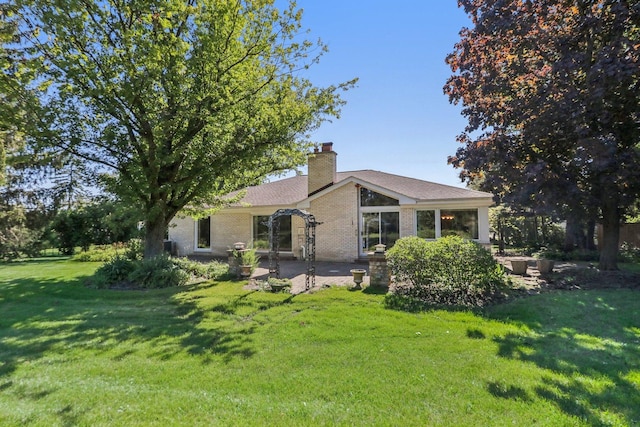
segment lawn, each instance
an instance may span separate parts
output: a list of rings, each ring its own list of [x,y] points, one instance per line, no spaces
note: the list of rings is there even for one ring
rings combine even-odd
[[[0,265],[0,425],[68,426],[169,425],[292,425],[640,425],[640,291],[629,290],[554,291],[478,311],[435,310],[417,314],[386,310],[383,295],[336,288],[296,296],[242,290],[243,282],[208,282],[184,288],[147,291],[90,290],[82,282],[99,264],[45,260]]]

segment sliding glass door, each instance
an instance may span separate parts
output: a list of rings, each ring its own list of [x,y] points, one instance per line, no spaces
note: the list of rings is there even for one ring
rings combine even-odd
[[[363,212],[361,216],[361,246],[360,250],[362,255],[375,250],[375,245],[382,243],[389,248],[393,246],[399,237],[399,212],[395,211],[391,212]]]

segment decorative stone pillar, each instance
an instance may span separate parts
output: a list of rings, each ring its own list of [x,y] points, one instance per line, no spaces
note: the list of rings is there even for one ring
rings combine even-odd
[[[382,244],[375,245],[375,251],[368,253],[369,269],[370,283],[368,284],[372,287],[383,289],[388,289],[390,284],[390,271],[387,264],[385,250],[386,246]]]
[[[240,277],[241,271],[240,265],[241,263],[241,253],[246,250],[246,245],[242,242],[235,242],[234,245],[234,249],[228,249],[227,252],[228,259],[229,273],[238,277]]]

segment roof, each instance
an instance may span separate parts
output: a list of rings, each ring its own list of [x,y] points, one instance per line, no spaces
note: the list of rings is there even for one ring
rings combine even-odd
[[[367,183],[387,190],[393,193],[405,196],[418,202],[463,200],[492,198],[493,194],[415,179],[373,170],[359,170],[361,171],[338,172],[335,184],[320,193],[328,192],[342,183],[353,181],[359,182],[366,186]],[[245,197],[241,200],[241,204],[248,204],[252,206],[275,206],[294,205],[308,198],[307,189],[308,178],[305,174],[292,177],[247,188]]]

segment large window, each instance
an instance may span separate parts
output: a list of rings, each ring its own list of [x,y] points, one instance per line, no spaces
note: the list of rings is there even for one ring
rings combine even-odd
[[[196,226],[196,244],[197,249],[211,249],[211,218],[209,217],[198,219]]]
[[[361,238],[360,254],[364,255],[369,252],[375,250],[375,245],[380,244],[386,245],[387,249],[391,248],[399,237],[399,200],[376,192],[363,187],[360,187],[360,195],[361,226],[360,230]]]
[[[476,208],[472,210],[440,210],[441,230],[441,236],[457,235],[467,239],[478,239],[478,212]]]
[[[428,239],[436,239],[436,233],[435,210],[421,210],[417,212],[417,236],[421,238]]]
[[[269,221],[269,216],[261,216],[253,216],[253,247],[257,249],[269,250],[269,227],[265,224]],[[276,219],[279,223],[279,251],[292,251],[292,238],[291,215],[286,216],[281,216]]]
[[[392,206],[398,206],[399,202],[398,200],[381,194],[365,188],[361,186],[360,191],[360,206],[365,207]]]

